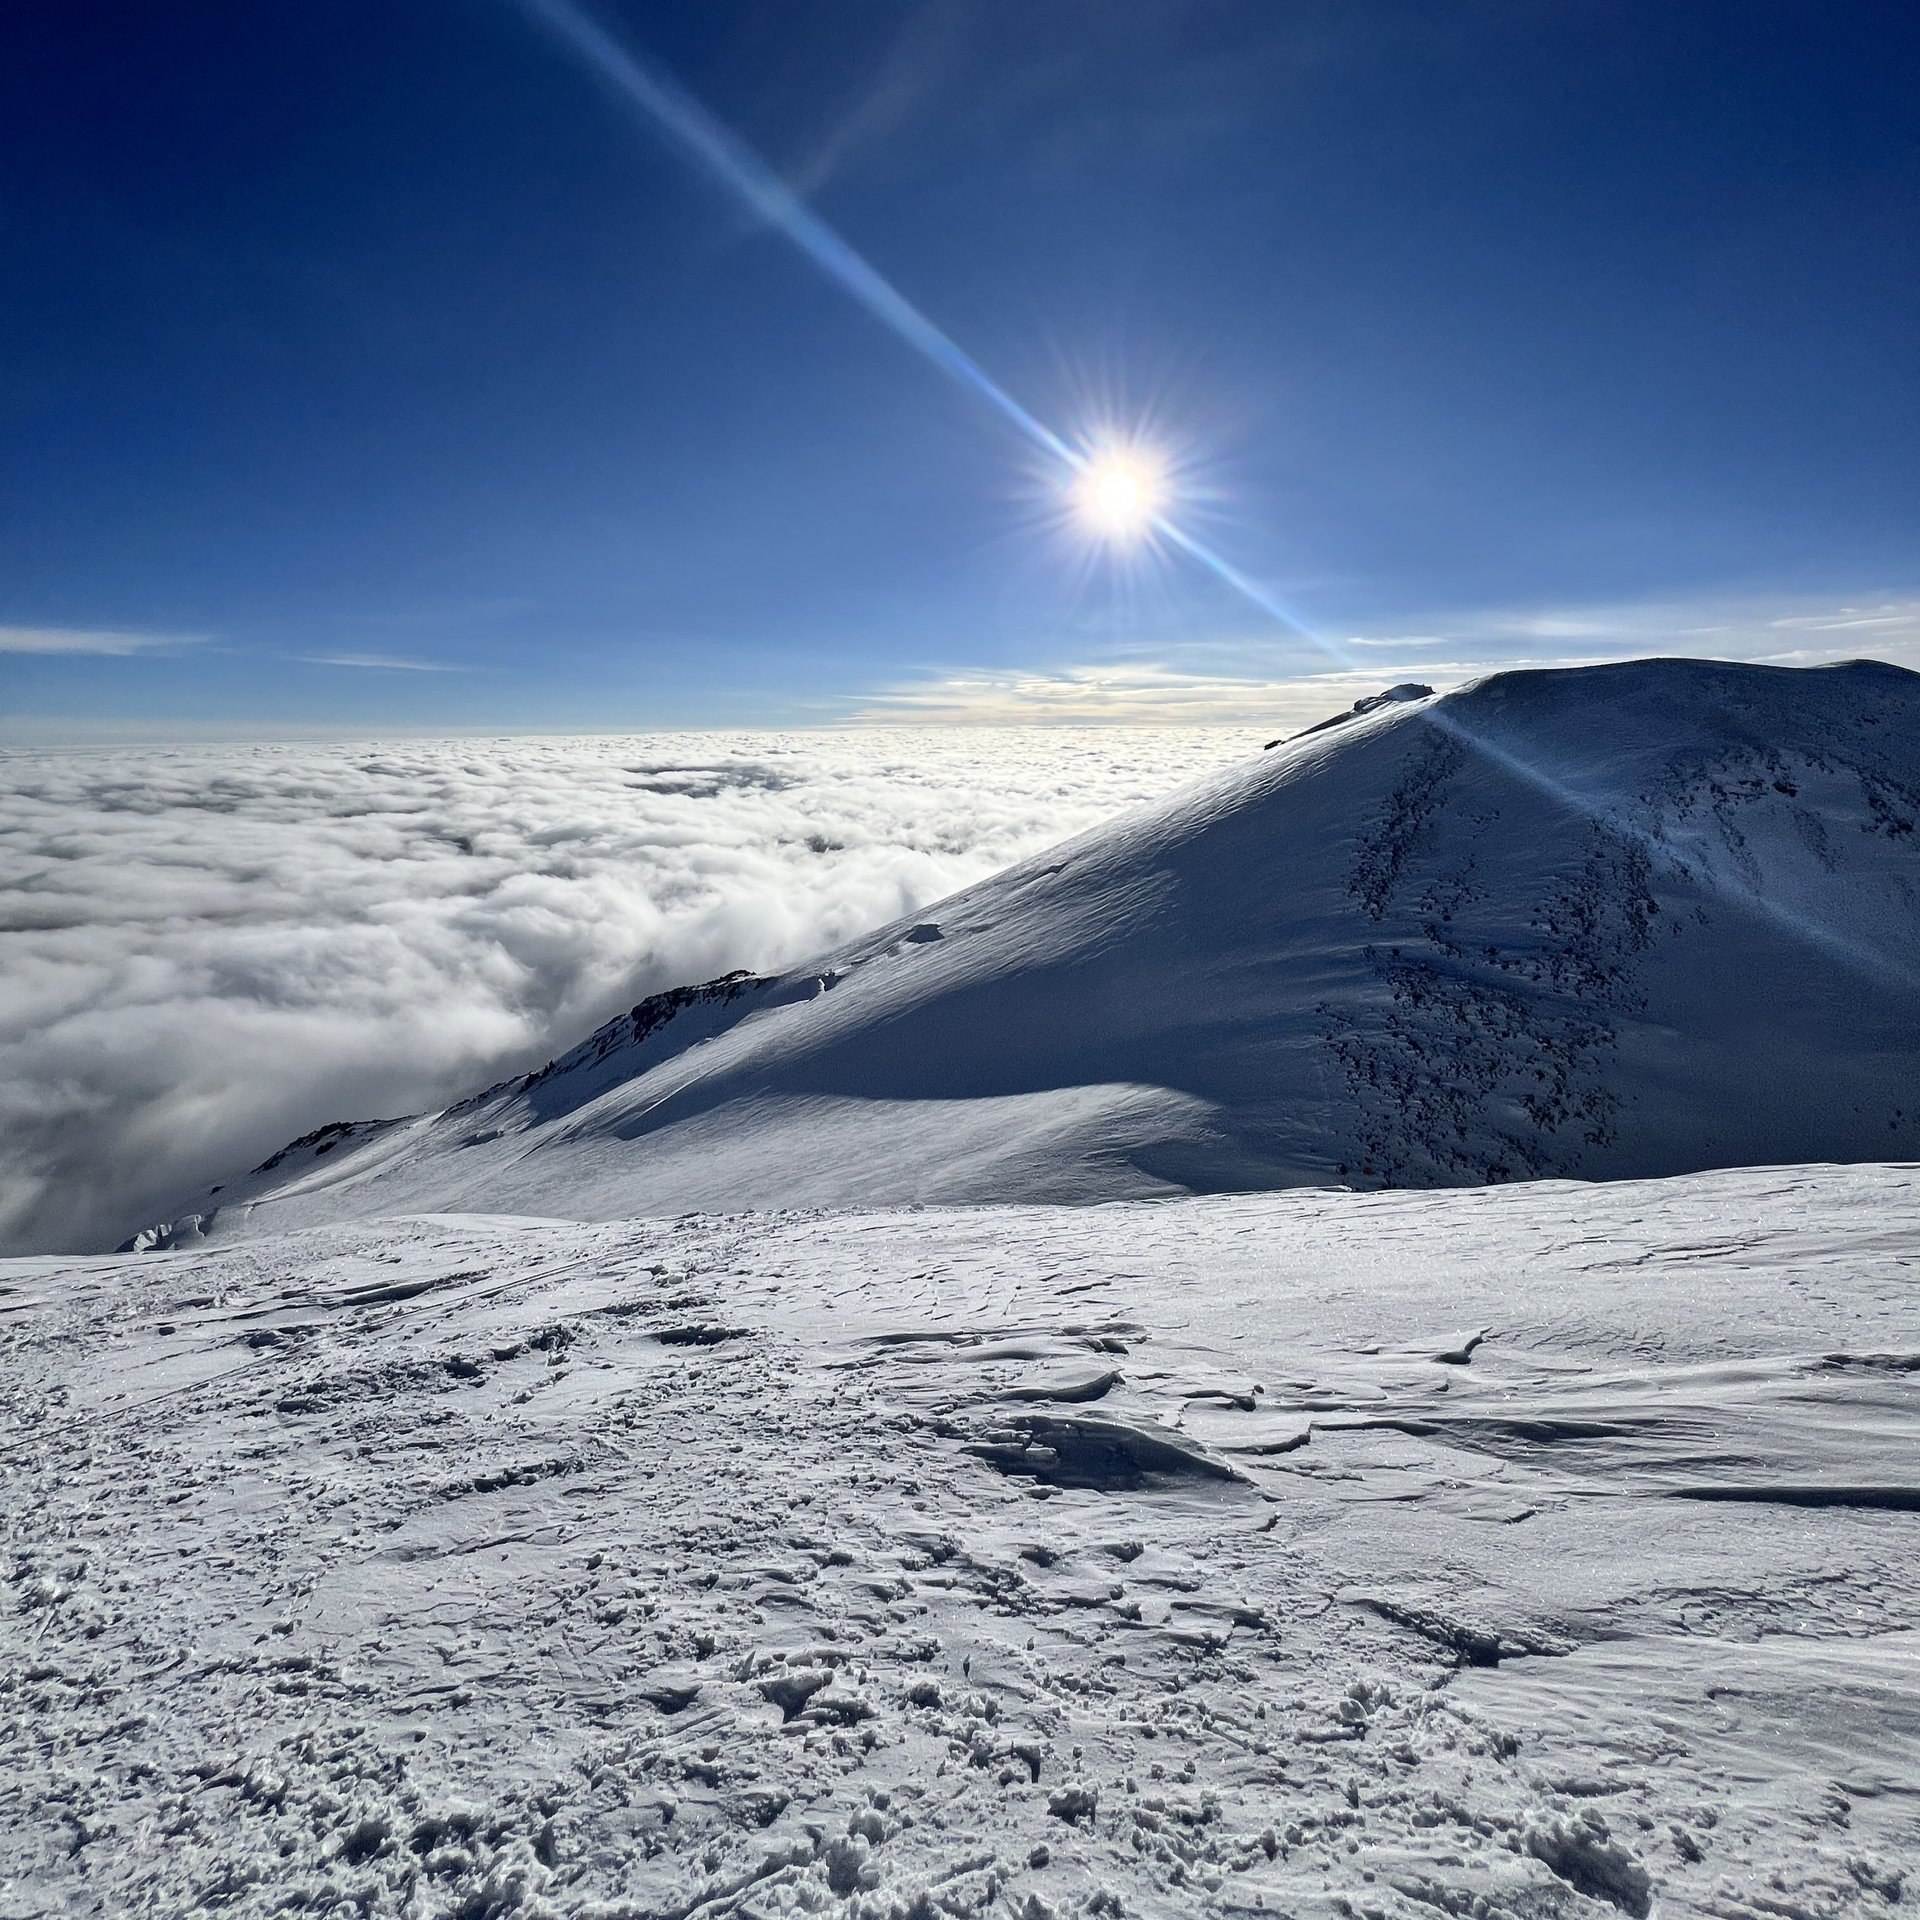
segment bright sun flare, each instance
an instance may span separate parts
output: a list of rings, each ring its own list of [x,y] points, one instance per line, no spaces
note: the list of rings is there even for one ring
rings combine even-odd
[[[1161,472],[1154,462],[1137,452],[1112,450],[1094,456],[1078,473],[1073,490],[1075,507],[1081,519],[1094,531],[1109,540],[1124,541],[1143,536],[1163,506],[1165,490]]]

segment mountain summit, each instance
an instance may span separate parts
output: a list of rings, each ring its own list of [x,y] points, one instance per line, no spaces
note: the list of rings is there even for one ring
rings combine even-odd
[[[294,1144],[143,1244],[397,1212],[485,1210],[588,1218],[734,1208],[991,1200],[1070,1201],[1296,1185],[1418,1186],[1673,1174],[1712,1166],[1911,1157],[1920,1143],[1920,675],[1873,662],[1795,670],[1658,659],[1585,669],[1501,673],[1441,697],[1408,688],[788,973],[737,975],[650,998],[547,1067],[430,1117],[333,1126]]]

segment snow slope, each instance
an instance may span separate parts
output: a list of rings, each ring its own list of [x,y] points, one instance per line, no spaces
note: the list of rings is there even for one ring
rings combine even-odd
[[[1664,659],[1576,670],[1504,673],[1440,698],[1393,698],[1296,740],[781,977],[730,979],[645,1003],[545,1070],[432,1117],[331,1132],[184,1207],[179,1239],[414,1211],[477,1208],[586,1219],[720,1207],[1100,1198],[1325,1184],[1429,1186],[1556,1176],[1632,1177],[1727,1165],[1897,1157],[1920,1138],[1920,675],[1870,662],[1801,671]]]
[[[1920,1263],[1920,1168],[1858,1165],[1455,1192],[1215,1196],[1087,1208],[986,1208],[566,1224],[473,1216],[331,1227],[165,1257],[0,1262],[0,1916],[345,1913],[427,1920],[666,1920],[827,1912],[876,1919],[1286,1913],[1318,1920],[1867,1919],[1909,1911],[1920,1877]]]

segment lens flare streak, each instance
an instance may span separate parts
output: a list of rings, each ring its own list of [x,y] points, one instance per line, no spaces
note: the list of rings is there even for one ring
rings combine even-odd
[[[1075,447],[1007,393],[985,370],[816,214],[773,170],[678,84],[651,69],[567,0],[515,0],[526,14],[557,36],[619,93],[638,107],[671,144],[788,239],[867,311],[947,376],[983,399],[1040,451],[1066,468],[1070,486],[1082,483],[1102,454]],[[1273,593],[1178,524],[1148,491],[1129,509],[1129,531],[1151,532],[1282,626],[1347,668],[1360,664],[1353,651],[1315,632]],[[1552,775],[1478,735],[1455,716],[1430,709],[1425,717],[1470,747],[1493,758],[1553,801],[1576,809],[1663,852],[1639,828],[1588,805]],[[1796,935],[1873,975],[1911,981],[1911,972],[1892,957],[1859,949],[1774,903],[1741,892],[1740,901]]]
[[[775,171],[676,82],[649,67],[568,0],[516,0],[525,13],[556,36],[621,95],[639,107],[658,130],[703,171],[781,233],[864,308],[943,373],[984,400],[1042,452],[1065,467],[1070,477],[1081,476],[1097,456],[1070,444],[1011,395],[802,200]],[[1151,529],[1295,633],[1344,665],[1356,664],[1347,650],[1325,639],[1204,545],[1156,511]]]
[[[1003,389],[965,351],[907,299],[794,193],[778,174],[674,81],[649,68],[567,0],[518,0],[526,12],[557,35],[623,96],[640,106],[657,128],[713,179],[739,196],[758,216],[783,233],[825,273],[886,326],[945,373],[983,398],[1044,452],[1077,468],[1083,457]]]

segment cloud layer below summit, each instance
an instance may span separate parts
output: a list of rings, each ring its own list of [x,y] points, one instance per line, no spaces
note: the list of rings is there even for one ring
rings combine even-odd
[[[252,1163],[294,1135],[334,1118],[426,1110],[543,1060],[649,991],[726,971],[786,964],[927,902],[1259,745],[1240,731],[950,730],[506,740],[14,754],[0,790],[0,1246],[9,1251],[100,1246],[184,1192]]]

